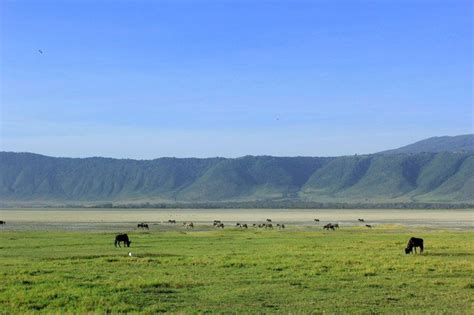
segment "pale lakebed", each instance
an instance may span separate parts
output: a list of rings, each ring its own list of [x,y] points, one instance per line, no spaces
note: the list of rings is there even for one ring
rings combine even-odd
[[[115,230],[134,229],[137,223],[144,222],[151,224],[151,228],[166,230],[181,228],[181,222],[190,221],[195,223],[197,229],[205,229],[212,228],[212,220],[220,220],[225,223],[227,227],[234,226],[236,222],[251,224],[264,222],[268,217],[274,224],[283,223],[289,228],[293,227],[320,228],[327,223],[338,223],[342,227],[364,226],[368,223],[374,227],[378,225],[399,225],[411,227],[419,227],[461,229],[469,229],[474,227],[474,209],[453,210],[385,209],[85,209],[81,208],[55,209],[0,209],[0,219],[8,222],[0,228],[6,230]],[[170,224],[166,222],[171,219],[176,220],[178,224]],[[358,222],[359,218],[364,219],[365,222]],[[313,220],[319,218],[319,223]]]

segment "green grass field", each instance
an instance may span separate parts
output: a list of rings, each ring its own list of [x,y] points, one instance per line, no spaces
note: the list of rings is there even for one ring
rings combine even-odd
[[[177,227],[175,231],[159,232],[155,226],[150,232],[133,231],[128,233],[132,241],[132,248],[114,248],[113,242],[115,234],[92,232],[1,231],[1,260],[0,311],[5,314],[25,313],[39,311],[46,313],[125,312],[145,313],[170,312],[187,313],[206,312],[257,313],[275,312],[286,313],[404,313],[408,312],[472,314],[474,282],[472,276],[474,260],[472,231],[445,231],[429,229],[412,230],[394,226],[374,229],[349,228],[326,232],[319,229],[297,228],[280,231],[246,230],[228,229],[221,231],[185,231]],[[410,236],[424,237],[426,250],[424,255],[405,255],[403,250]]]

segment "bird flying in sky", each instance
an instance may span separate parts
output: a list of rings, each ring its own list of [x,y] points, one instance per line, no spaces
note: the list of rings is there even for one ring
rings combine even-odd
[[[43,54],[43,51],[40,49],[37,51],[41,54]]]

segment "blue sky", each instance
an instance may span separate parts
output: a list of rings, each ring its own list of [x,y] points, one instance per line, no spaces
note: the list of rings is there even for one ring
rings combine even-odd
[[[403,145],[431,136],[473,133],[473,98],[472,29],[473,7],[471,1],[126,1],[7,1],[0,1],[1,27],[1,117],[0,150],[34,152],[56,156],[102,156],[147,159],[165,156],[190,157],[261,155],[303,155],[320,156],[370,153]]]

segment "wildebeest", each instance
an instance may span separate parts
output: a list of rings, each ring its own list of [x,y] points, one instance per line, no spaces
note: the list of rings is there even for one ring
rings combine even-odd
[[[242,227],[240,223],[238,221],[236,224],[236,227]]]
[[[183,225],[186,229],[190,228],[194,228],[194,226],[193,222],[184,222]]]
[[[115,238],[115,247],[121,247],[120,244],[120,242],[123,242],[125,247],[130,247],[131,242],[127,234],[118,234]]]
[[[329,229],[335,230],[335,228],[333,224],[329,223],[327,224],[322,228],[324,229],[330,230]]]
[[[405,253],[408,254],[412,252],[414,248],[414,252],[416,253],[416,247],[419,247],[420,249],[420,254],[423,253],[424,247],[423,243],[423,239],[419,238],[411,237],[408,242],[407,246],[405,249]]]
[[[339,224],[335,223],[337,224],[333,224],[333,227],[339,229]]]
[[[1,220],[0,223],[0,225],[2,225],[6,224],[6,221]]]
[[[372,228],[372,225],[366,224],[365,226],[368,228]]]
[[[252,227],[257,227],[257,225],[258,224],[254,223],[253,222]]]
[[[175,224],[176,224],[176,220],[170,220],[172,219],[168,220],[168,223]]]
[[[218,223],[214,226],[217,228],[221,228],[224,229],[224,223]]]
[[[267,218],[266,221],[267,222],[272,222],[272,220]]]
[[[320,220],[318,219],[314,219],[315,222],[320,222]]]
[[[247,230],[248,226],[248,225],[244,223],[244,224],[241,225],[242,228],[246,228]]]
[[[360,222],[365,222],[364,219],[360,218],[357,220]]]
[[[265,223],[265,229],[273,229],[273,225],[271,223],[267,223],[266,225]]]
[[[147,229],[148,231],[149,227],[148,224],[144,223],[139,223],[137,226],[137,228]]]
[[[285,225],[283,224],[277,224],[277,227],[280,229],[284,229],[285,227]]]

